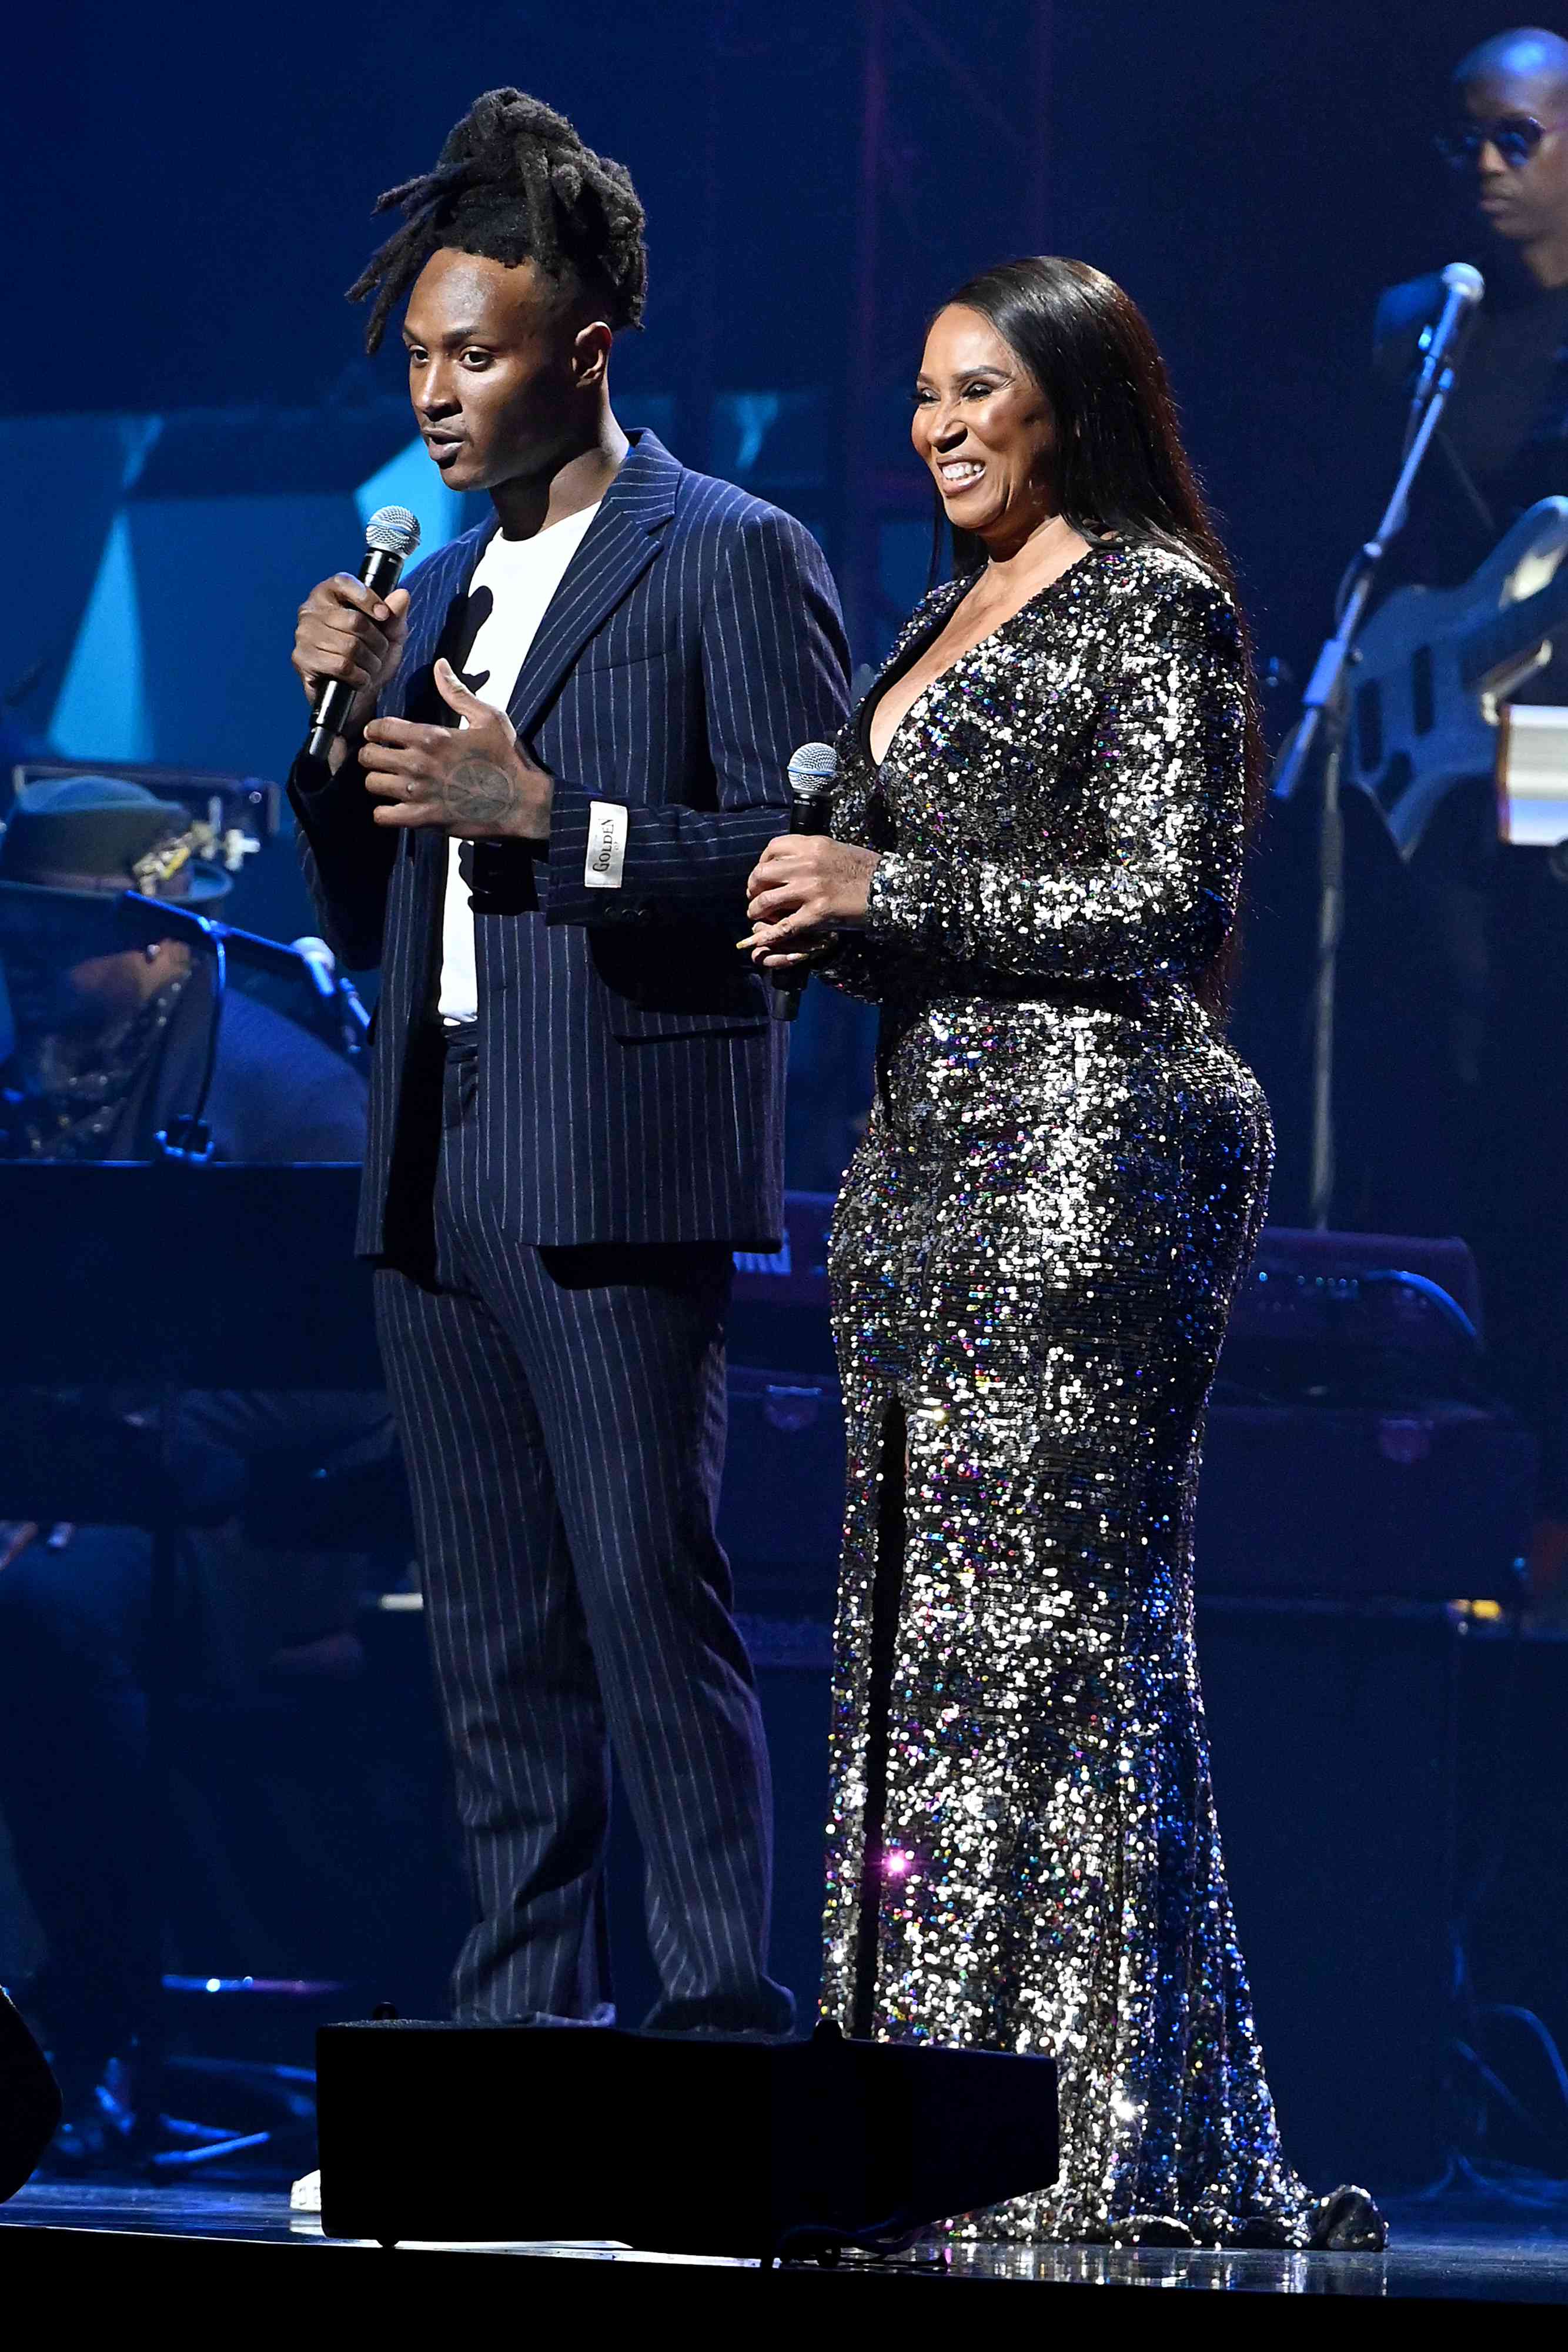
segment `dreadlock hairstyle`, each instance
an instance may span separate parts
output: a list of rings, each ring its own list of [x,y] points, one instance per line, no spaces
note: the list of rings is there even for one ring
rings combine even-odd
[[[570,122],[538,100],[509,87],[483,93],[448,135],[434,168],[385,192],[374,208],[379,215],[401,207],[406,221],[376,252],[347,294],[352,302],[375,294],[364,337],[369,352],[378,349],[392,310],[436,250],[452,247],[514,268],[528,258],[565,290],[591,295],[613,330],[642,324],[647,272],[643,211],[625,167],[586,148]]]

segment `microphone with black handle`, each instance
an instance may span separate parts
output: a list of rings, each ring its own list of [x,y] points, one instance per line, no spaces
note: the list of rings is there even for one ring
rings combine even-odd
[[[371,516],[366,529],[366,552],[358,573],[359,580],[376,595],[384,599],[397,585],[404,563],[418,548],[422,530],[416,517],[405,508],[393,505],[382,508]],[[358,689],[346,681],[335,680],[324,684],[317,697],[304,755],[321,763],[328,761],[333,743],[345,736]]]
[[[832,745],[810,741],[798,748],[788,762],[787,773],[791,795],[790,833],[804,835],[826,835],[831,824],[832,787],[837,774],[840,757]],[[803,971],[800,979],[781,986],[785,1015],[792,1021],[798,1014],[809,972]]]
[[[831,792],[839,766],[839,756],[833,745],[812,741],[800,747],[791,756],[787,770],[791,796],[791,833],[821,835],[828,832],[831,820]]]
[[[839,767],[839,756],[833,745],[810,741],[792,753],[787,768],[790,794],[790,834],[825,835],[831,825],[832,787]],[[804,983],[804,979],[795,983],[776,982],[781,993],[793,998],[789,1015],[793,1018]],[[736,942],[737,949],[746,950],[753,945],[752,934]]]

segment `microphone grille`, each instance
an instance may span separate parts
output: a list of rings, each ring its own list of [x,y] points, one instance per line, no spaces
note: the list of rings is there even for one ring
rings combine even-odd
[[[366,528],[366,544],[371,549],[397,555],[405,559],[419,546],[422,529],[416,517],[406,508],[390,504],[380,509],[371,517]]]
[[[836,776],[839,765],[839,756],[834,747],[827,743],[810,742],[798,748],[789,761],[787,772],[793,795],[801,799],[816,799],[826,793]]]
[[[1460,262],[1448,265],[1441,273],[1441,282],[1450,294],[1469,304],[1479,303],[1485,293],[1485,281],[1479,270],[1469,264]]]

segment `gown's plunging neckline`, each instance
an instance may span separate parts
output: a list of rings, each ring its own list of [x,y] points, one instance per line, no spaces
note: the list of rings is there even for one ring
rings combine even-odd
[[[936,687],[950,677],[967,660],[998,639],[1019,620],[1040,604],[1086,561],[1103,551],[1092,542],[1061,571],[971,645],[961,649],[945,667],[922,686],[895,723],[880,755],[876,755],[870,738],[874,713],[888,692],[904,677],[935,640],[934,636],[916,637],[906,651],[906,657],[891,666],[876,682],[863,705],[861,729],[862,746],[873,772],[882,770],[902,731]],[[942,618],[936,635],[948,624],[974,590],[973,581]]]

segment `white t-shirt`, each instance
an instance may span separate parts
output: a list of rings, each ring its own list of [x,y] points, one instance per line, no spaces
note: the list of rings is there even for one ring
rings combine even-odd
[[[480,699],[502,709],[507,705],[539,625],[569,565],[598,510],[597,504],[526,540],[507,540],[498,530],[488,541],[471,577],[470,597],[488,590],[492,606],[480,623],[462,675]],[[478,1011],[475,931],[470,892],[460,874],[461,842],[450,842],[444,902],[439,1013],[448,1025],[476,1021]]]

